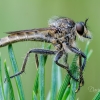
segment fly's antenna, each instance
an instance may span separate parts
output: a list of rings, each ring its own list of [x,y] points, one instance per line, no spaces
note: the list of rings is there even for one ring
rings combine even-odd
[[[88,26],[86,25],[89,18],[88,17],[85,21],[85,24],[83,25]]]

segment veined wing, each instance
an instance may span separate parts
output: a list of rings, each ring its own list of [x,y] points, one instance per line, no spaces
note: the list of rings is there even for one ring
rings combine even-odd
[[[2,47],[8,45],[8,44],[17,42],[22,41],[40,41],[51,42],[51,40],[54,36],[56,29],[54,28],[41,28],[37,29],[25,30],[18,31],[8,32],[6,33],[9,34],[8,36],[0,39],[0,47]]]
[[[27,33],[33,33],[31,32],[35,33],[34,32],[36,33],[48,31],[55,31],[55,28],[47,27],[49,28],[41,28],[35,29],[23,30],[16,31],[6,32],[8,34],[14,34]],[[44,32],[44,34],[45,34],[45,33]]]

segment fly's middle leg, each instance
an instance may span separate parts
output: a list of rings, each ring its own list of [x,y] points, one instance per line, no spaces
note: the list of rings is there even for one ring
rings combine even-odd
[[[59,60],[63,55],[63,51],[59,51],[56,55],[55,59],[54,60],[57,65],[67,70],[67,71],[71,78],[72,78],[76,81],[79,81],[79,79],[77,79],[72,75],[70,69],[69,71],[69,66],[67,64],[66,66],[58,62]]]
[[[55,55],[57,51],[54,51],[42,49],[31,49],[26,55],[25,59],[24,59],[21,71],[9,77],[12,78],[21,74],[25,71],[26,64],[29,56],[31,53],[35,53],[36,63],[37,67],[39,63],[38,61],[38,57],[37,54],[51,55]]]

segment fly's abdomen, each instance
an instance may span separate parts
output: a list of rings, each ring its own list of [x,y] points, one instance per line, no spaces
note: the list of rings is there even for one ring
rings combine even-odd
[[[51,29],[52,30],[48,29],[36,29],[38,30],[34,29],[32,30],[27,30],[21,31],[11,32],[7,33],[10,34],[6,37],[0,39],[0,47],[7,46],[5,45],[11,44],[16,42],[25,41],[39,41],[44,42],[42,41],[49,42],[49,44],[52,40],[54,33],[55,30]]]

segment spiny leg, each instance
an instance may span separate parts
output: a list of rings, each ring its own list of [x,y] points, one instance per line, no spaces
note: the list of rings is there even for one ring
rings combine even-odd
[[[82,67],[82,58],[83,57],[79,56],[79,61],[80,73],[80,86],[83,86],[84,85],[83,72],[81,65]]]
[[[39,66],[38,54],[35,53],[35,58],[36,66],[37,70]]]
[[[81,51],[77,48],[69,46],[68,46],[71,51],[79,55],[79,60],[80,72],[80,79],[79,86],[76,92],[78,92],[80,88],[81,83],[83,85],[84,85],[83,72],[83,70],[86,64],[86,55]],[[84,58],[83,65],[82,62],[82,56]]]
[[[65,55],[64,53],[63,60],[65,65],[67,65],[68,55],[68,53],[66,53]]]
[[[23,63],[21,71],[9,77],[12,78],[21,74],[25,71],[26,64],[30,53],[42,54],[47,55],[54,55],[58,52],[56,51],[47,50],[41,49],[31,49],[26,55],[26,56]],[[38,63],[37,64],[38,66]]]
[[[80,89],[80,87],[84,85],[83,73],[82,69],[81,65],[82,67],[82,58],[83,57],[79,56],[79,69],[80,73],[78,74],[80,74],[79,78],[80,78],[79,82],[79,86],[77,90],[75,92],[77,93]]]
[[[82,70],[83,71],[86,64],[86,56],[82,51],[77,48],[67,45],[70,50],[75,53],[84,58],[83,63],[81,66]]]
[[[81,51],[77,48],[73,47],[70,46],[70,50],[75,53],[79,55],[79,60],[80,72],[80,76],[81,80],[80,78],[82,85],[84,85],[84,82],[82,74],[83,76],[83,73],[82,73],[86,64],[86,55]],[[84,59],[84,60],[82,65],[82,56]]]
[[[74,77],[73,76],[70,71],[69,68],[68,64],[67,66],[66,66],[62,64],[61,64],[58,62],[59,60],[63,55],[63,51],[59,51],[56,55],[56,56],[54,60],[57,65],[67,70],[67,71],[71,78],[72,78],[77,81],[79,80]]]
[[[64,64],[69,66],[67,62],[68,60],[68,53],[67,53],[63,55],[63,60]],[[68,87],[70,87],[70,80],[69,83]]]

